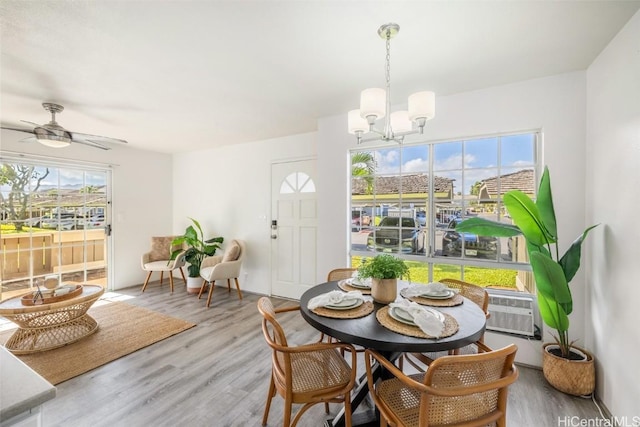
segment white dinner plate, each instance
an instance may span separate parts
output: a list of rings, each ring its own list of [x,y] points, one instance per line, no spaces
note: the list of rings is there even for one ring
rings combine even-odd
[[[370,283],[365,279],[364,281],[360,279],[356,278],[351,278],[353,279],[347,279],[347,284],[348,284],[353,287],[363,289],[370,289],[371,287]]]
[[[393,307],[389,312],[392,318],[406,324],[415,325],[413,318],[407,311],[401,308],[397,307]],[[445,321],[444,315],[439,311],[424,307],[424,310],[432,314],[438,318],[441,322]]]
[[[413,321],[413,317],[408,313],[404,310],[396,307],[392,307],[389,311],[390,316],[394,319],[402,323],[407,324],[415,327],[415,323]]]
[[[325,307],[334,310],[346,310],[358,307],[363,304],[363,300],[355,298],[347,298],[349,299],[344,299],[340,302],[335,304],[326,304]]]
[[[448,299],[454,296],[455,292],[451,290],[447,290],[442,292],[434,293],[430,293],[426,292],[420,295],[420,296],[432,299]]]

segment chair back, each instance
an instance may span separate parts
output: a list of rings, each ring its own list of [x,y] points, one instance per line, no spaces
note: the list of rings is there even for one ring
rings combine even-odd
[[[484,425],[502,418],[506,415],[507,389],[518,377],[517,369],[513,364],[517,348],[514,343],[502,349],[473,355],[442,356],[430,364],[422,382],[431,388],[431,392],[421,394],[421,417],[428,417],[427,422],[421,421],[420,425],[445,425],[483,420]]]
[[[276,319],[276,313],[271,300],[267,297],[261,297],[257,304],[258,310],[263,317],[262,326],[265,339],[270,347],[276,351],[281,347],[287,347],[287,340],[283,329]]]
[[[222,262],[230,262],[239,261],[240,264],[245,255],[246,251],[246,245],[244,241],[237,239],[233,239],[230,243],[225,252],[222,259]]]
[[[337,281],[347,279],[353,276],[353,272],[357,271],[357,268],[338,268],[330,271],[327,277],[327,281]]]
[[[178,236],[156,236],[151,238],[151,250],[149,253],[149,262],[160,261],[166,261],[170,259],[173,251],[180,249],[180,246],[172,246],[171,243]]]
[[[485,289],[477,285],[455,279],[446,278],[438,281],[445,284],[450,288],[459,290],[461,295],[469,299],[478,305],[484,312],[487,318],[489,317],[488,307],[489,301],[489,296]]]

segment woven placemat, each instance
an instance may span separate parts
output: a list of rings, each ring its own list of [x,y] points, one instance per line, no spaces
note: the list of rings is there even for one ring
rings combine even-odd
[[[392,318],[389,313],[389,307],[387,306],[378,310],[376,314],[377,320],[385,327],[394,332],[409,336],[420,338],[426,338],[437,339],[437,338],[429,335],[422,331],[419,327],[406,324],[398,321]],[[440,338],[448,337],[453,335],[458,331],[459,327],[458,322],[450,314],[442,313],[445,318],[443,331]]]
[[[345,282],[347,281],[346,280],[342,280],[338,282],[338,287],[344,291],[348,292],[353,291],[359,291],[364,295],[368,295],[372,294],[370,289],[365,289],[357,287],[354,287]]]
[[[412,301],[422,305],[438,307],[450,307],[460,305],[463,303],[464,299],[460,294],[456,294],[452,297],[447,299],[433,299],[422,296],[417,296],[409,297],[405,296],[406,287],[400,291],[401,296]]]
[[[329,309],[325,307],[318,307],[310,311],[316,314],[325,317],[343,319],[351,319],[363,317],[373,312],[374,308],[373,302],[369,301],[365,301],[363,304],[355,308],[347,310],[337,310]]]

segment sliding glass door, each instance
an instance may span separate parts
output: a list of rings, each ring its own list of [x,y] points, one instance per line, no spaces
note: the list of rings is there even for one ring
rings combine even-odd
[[[43,161],[16,160],[3,157],[0,172],[0,274],[1,282],[0,295],[2,299],[21,293],[43,282],[45,277],[53,276],[63,283],[95,283],[108,288],[108,237],[111,196],[110,192],[111,172],[108,168],[96,168],[84,166],[54,164]]]

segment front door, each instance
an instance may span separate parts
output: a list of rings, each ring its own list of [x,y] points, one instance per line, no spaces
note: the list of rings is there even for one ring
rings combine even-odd
[[[317,201],[315,181],[316,171],[316,159],[277,163],[272,164],[272,199],[271,230],[272,242],[271,246],[272,272],[272,295],[294,299],[299,299],[303,292],[316,284],[317,212]]]

